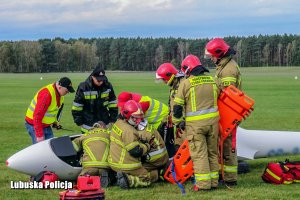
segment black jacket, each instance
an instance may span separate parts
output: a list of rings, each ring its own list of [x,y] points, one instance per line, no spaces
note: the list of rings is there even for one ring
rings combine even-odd
[[[95,122],[102,121],[107,124],[111,122],[115,122],[118,113],[118,109],[116,103],[116,97],[112,86],[110,82],[104,81],[100,87],[94,86],[91,76],[84,82],[80,83],[76,92],[75,98],[73,103],[72,112],[73,118],[75,123],[79,126],[83,125],[92,126]]]

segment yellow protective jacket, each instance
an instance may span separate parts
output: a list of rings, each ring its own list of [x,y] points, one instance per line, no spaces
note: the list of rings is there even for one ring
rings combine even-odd
[[[51,103],[46,112],[42,120],[42,123],[45,124],[49,124],[49,125],[57,121],[57,115],[59,111],[59,110],[63,104],[64,100],[64,96],[60,96],[60,107],[58,107],[56,97],[56,92],[54,86],[53,88],[53,84],[50,84],[40,89],[36,94],[32,100],[27,110],[26,115],[29,119],[33,119],[33,115],[37,102],[38,95],[40,91],[46,88],[48,88],[47,89],[51,95]]]
[[[148,153],[149,157],[150,158],[146,161],[149,163],[154,163],[158,161],[159,160],[165,160],[165,158],[168,158],[168,153],[164,142],[160,134],[159,133],[152,125],[148,124],[147,124],[146,128],[143,130],[138,131],[139,137],[141,140],[145,141],[150,144],[150,149]],[[162,164],[164,163],[159,163]]]
[[[110,138],[111,143],[110,146],[109,156],[108,160],[110,167],[116,171],[123,170],[132,170],[140,168],[142,165],[140,159],[141,156],[146,154],[148,150],[147,146],[139,141],[139,137],[137,131],[133,126],[129,125],[126,121],[122,119],[118,119],[112,128]],[[130,154],[130,150],[138,149],[142,150],[140,157],[135,157]]]
[[[178,92],[175,96],[174,102],[175,102],[174,108],[177,105],[183,107],[184,112],[179,119],[175,115],[176,110],[174,110],[173,121],[176,125],[183,119],[184,115],[186,123],[195,126],[211,125],[215,123],[215,122],[219,120],[219,114],[217,105],[218,91],[217,87],[214,81],[212,76],[204,75],[194,76],[192,75],[186,79],[179,85]]]
[[[109,165],[107,160],[109,153],[110,139],[109,141],[110,135],[109,131],[104,129],[99,128],[95,128],[84,134],[78,138],[74,139],[72,142],[75,149],[77,151],[83,150],[82,166],[85,167],[90,167],[109,168]]]
[[[215,80],[219,89],[222,90],[228,86],[231,85],[233,85],[239,89],[241,89],[242,85],[242,83],[240,69],[237,63],[233,60],[231,56],[223,58],[222,58],[217,66],[216,71]]]
[[[145,113],[145,117],[143,118],[147,119],[148,123],[153,125],[156,130],[164,119],[165,120],[168,114],[168,106],[159,101],[155,99],[153,99],[148,96],[142,96],[142,97],[138,103],[149,102],[149,107]]]

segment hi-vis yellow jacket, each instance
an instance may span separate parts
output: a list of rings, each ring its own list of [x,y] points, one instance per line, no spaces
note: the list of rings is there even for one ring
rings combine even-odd
[[[168,114],[168,106],[159,101],[155,99],[153,99],[148,96],[142,96],[142,97],[139,101],[139,103],[148,102],[149,102],[149,107],[145,113],[145,117],[143,118],[147,119],[148,123],[153,125],[156,130],[164,119],[165,120]]]
[[[238,64],[233,60],[231,56],[226,57],[222,58],[217,66],[216,71],[215,80],[219,89],[222,90],[228,86],[231,85],[233,85],[239,89],[241,89],[242,83],[240,70]]]
[[[173,114],[173,121],[176,125],[182,120],[185,113],[185,119],[186,123],[194,126],[211,125],[215,123],[219,118],[219,113],[217,103],[218,94],[218,90],[212,76],[203,75],[195,76],[191,75],[191,76],[184,80],[179,86],[178,91],[176,95],[174,100],[175,104],[174,107],[177,105],[183,107],[184,112],[179,119]]]
[[[83,155],[82,162],[82,166],[85,167],[109,168],[109,164],[108,164],[107,160],[109,153],[110,140],[109,139],[110,135],[109,131],[104,129],[98,128],[94,128],[88,132],[78,138],[74,139],[72,142],[74,147],[76,151],[79,151],[83,149],[84,154]]]
[[[118,119],[113,126],[111,131],[110,140],[111,141],[109,154],[108,161],[111,168],[116,171],[123,170],[132,170],[140,168],[142,166],[140,158],[134,157],[128,152],[134,148],[139,147],[143,150],[142,155],[146,154],[148,150],[147,146],[139,141],[137,130],[133,126],[129,125],[126,121],[122,119]]]
[[[60,107],[57,106],[56,93],[54,87],[53,89],[53,84],[50,84],[40,89],[36,94],[30,104],[28,108],[26,113],[26,117],[33,119],[33,114],[37,103],[37,99],[39,92],[40,91],[45,88],[47,88],[47,89],[51,95],[51,103],[46,112],[42,120],[42,123],[45,124],[49,124],[49,125],[57,121],[57,117],[56,119],[59,110],[64,101],[64,96],[61,96],[60,99]]]

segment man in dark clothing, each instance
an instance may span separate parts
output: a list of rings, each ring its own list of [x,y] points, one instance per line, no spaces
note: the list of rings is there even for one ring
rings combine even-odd
[[[79,126],[81,126],[81,131],[84,133],[89,131],[93,126],[95,122],[102,121],[110,127],[116,120],[118,112],[116,97],[112,86],[105,75],[105,70],[97,66],[90,75],[85,81],[80,83],[76,92],[75,98],[73,103],[72,112],[73,118],[75,123]]]

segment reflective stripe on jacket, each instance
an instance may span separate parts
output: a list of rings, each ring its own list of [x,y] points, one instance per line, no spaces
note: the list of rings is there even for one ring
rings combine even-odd
[[[242,84],[241,75],[240,69],[237,63],[229,56],[222,59],[221,60],[219,64],[217,66],[216,71],[215,80],[219,89],[222,90],[226,87],[230,85],[233,85],[239,89],[241,89]]]
[[[108,168],[109,166],[107,160],[109,153],[109,149],[110,143],[109,139],[110,135],[109,131],[99,128],[93,128],[95,129],[91,130],[78,138],[74,139],[73,141],[73,145],[76,151],[79,151],[83,149],[84,154],[83,155],[82,162],[82,166],[85,167],[93,167]]]
[[[113,169],[118,170],[122,169],[127,170],[131,170],[136,169],[141,167],[142,165],[140,161],[140,158],[136,158],[130,155],[129,151],[133,149],[138,146],[143,149],[143,153],[146,153],[147,147],[143,144],[139,142],[138,134],[136,129],[130,125],[125,121],[121,119],[118,119],[114,125],[113,125],[110,137],[111,144],[110,147],[110,152],[108,160],[109,164]]]
[[[185,111],[185,118],[186,122],[195,121],[201,121],[207,119],[211,119],[218,118],[219,114],[217,105],[218,91],[217,87],[212,77],[204,75],[198,76],[191,76],[180,84],[179,88],[174,100],[175,104],[182,106]],[[173,116],[173,121],[178,124],[183,118],[178,119]],[[213,122],[206,124],[208,125]]]
[[[148,123],[153,125],[156,130],[160,124],[163,120],[168,114],[168,106],[155,99],[153,99],[148,96],[142,96],[142,97],[139,102],[141,103],[144,102],[149,102],[149,107],[145,114],[145,118],[148,122]]]
[[[116,97],[112,85],[107,80],[99,87],[94,86],[90,76],[85,82],[80,83],[76,92],[75,98],[73,102],[72,111],[72,115],[75,123],[79,126],[84,125],[92,127],[94,123],[99,121],[103,121],[106,125],[111,122],[115,122],[118,113],[118,109],[116,105]],[[86,132],[89,130],[83,130],[86,128],[82,128],[82,132]]]
[[[51,103],[46,112],[42,120],[42,123],[45,124],[51,124],[58,120],[56,118],[56,117],[60,108],[64,101],[64,96],[61,96],[60,99],[60,105],[58,108],[56,97],[56,92],[54,86],[53,88],[53,84],[50,84],[44,87],[39,90],[40,91],[45,88],[48,90],[51,96]],[[33,119],[33,114],[37,103],[37,99],[39,92],[37,92],[30,104],[28,108],[26,113],[26,117]]]

